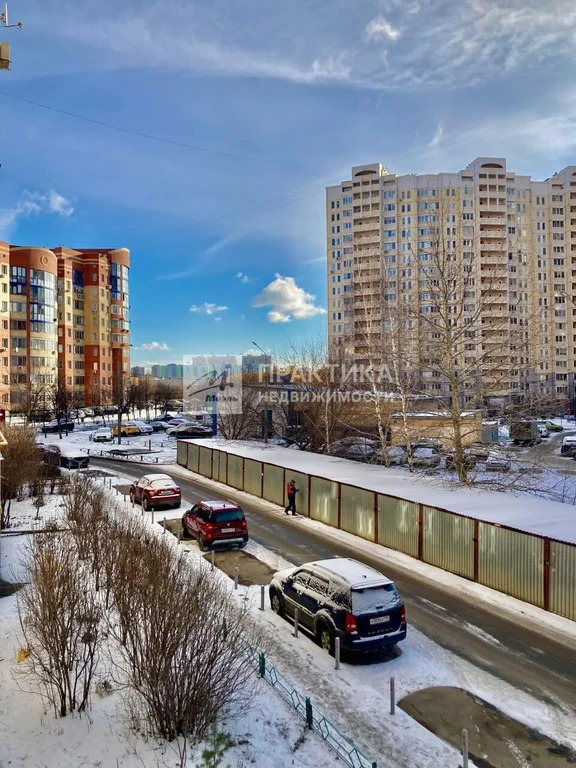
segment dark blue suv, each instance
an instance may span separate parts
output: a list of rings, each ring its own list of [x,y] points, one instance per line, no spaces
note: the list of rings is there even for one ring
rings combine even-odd
[[[333,654],[335,638],[339,637],[342,650],[352,651],[371,651],[394,645],[406,638],[406,614],[404,604],[392,581],[374,569],[352,559],[344,557],[318,561],[275,573],[270,586],[271,607],[277,613],[293,619],[296,607],[299,609],[299,625],[316,639],[323,649]]]

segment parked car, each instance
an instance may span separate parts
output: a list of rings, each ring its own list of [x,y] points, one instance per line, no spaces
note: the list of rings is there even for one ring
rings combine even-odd
[[[484,445],[480,443],[473,443],[465,448],[466,453],[474,457],[478,461],[483,461],[488,458],[490,452],[490,448],[488,445]]]
[[[247,523],[242,509],[232,501],[217,501],[203,501],[195,505],[183,515],[182,520],[183,531],[185,536],[189,534],[198,540],[200,549],[204,551],[215,546],[235,546],[244,547],[249,539]]]
[[[549,430],[547,429],[546,422],[537,422],[537,427],[541,438],[547,438],[551,435],[550,434]]]
[[[413,451],[418,448],[432,448],[439,452],[441,451],[443,447],[441,442],[439,439],[431,438],[419,438],[411,443],[411,450]]]
[[[84,411],[86,417],[92,417],[96,415],[95,411],[93,408],[87,407],[89,408],[85,408]]]
[[[485,466],[487,471],[508,471],[511,467],[511,461],[508,455],[499,451],[494,451],[489,453]]]
[[[63,419],[65,418],[59,420],[53,419],[42,426],[42,431],[46,434],[50,434],[62,432],[69,432],[74,430],[75,422],[71,419]]]
[[[97,443],[98,442],[111,442],[114,437],[113,433],[111,429],[106,427],[98,428],[98,429],[91,433],[89,437],[90,441]]]
[[[386,466],[399,466],[406,465],[408,461],[407,451],[401,446],[391,446],[386,448],[385,456],[382,456],[382,452],[379,452],[378,457]]]
[[[477,463],[477,456],[473,453],[466,449],[464,449],[462,458],[464,467],[466,469],[473,469]],[[456,462],[455,453],[453,452],[447,454],[445,460],[445,465],[446,469],[451,471],[457,469]]]
[[[166,429],[168,425],[167,422],[161,420],[155,419],[149,419],[147,422],[152,428],[154,432],[162,431]]]
[[[157,473],[156,474],[143,475],[140,479],[132,484],[130,490],[130,499],[132,503],[141,503],[143,510],[152,510],[162,506],[170,506],[174,508],[179,508],[181,504],[181,489],[169,475]]]
[[[28,420],[35,423],[50,421],[55,416],[54,412],[49,410],[38,410],[30,413]]]
[[[101,411],[102,415],[117,415],[118,413],[118,407],[114,405],[110,405],[112,406],[105,406],[101,408]]]
[[[431,468],[437,467],[441,461],[441,454],[436,448],[430,447],[416,447],[412,453],[412,463],[413,467]]]
[[[185,423],[167,428],[165,435],[178,438],[193,438],[212,437],[212,428],[206,425],[195,422],[185,422]]]
[[[169,422],[172,419],[177,418],[175,414],[167,412],[163,412],[157,415],[156,415],[155,419],[159,421]]]
[[[140,434],[151,434],[155,431],[152,426],[142,421],[137,420],[129,423],[138,427]]]
[[[341,648],[350,651],[371,651],[395,645],[406,638],[406,612],[403,602],[392,581],[381,573],[357,561],[347,558],[335,558],[314,562],[274,573],[269,591],[272,610],[291,619],[298,607],[300,627],[314,637],[324,650],[333,653],[336,637],[340,638]]]
[[[561,455],[568,456],[572,456],[576,455],[576,434],[570,435],[564,437],[562,442],[561,451]]]
[[[139,427],[132,423],[127,422],[121,424],[120,435],[123,437],[139,435],[140,431]],[[116,438],[118,435],[118,425],[115,425],[112,429],[112,433]]]
[[[52,444],[43,445],[44,457],[45,463],[55,466],[71,469],[86,468],[89,464],[89,456],[83,451],[76,448]]]
[[[563,432],[564,430],[563,426],[554,422],[550,421],[546,421],[545,424],[546,427],[549,432]]]

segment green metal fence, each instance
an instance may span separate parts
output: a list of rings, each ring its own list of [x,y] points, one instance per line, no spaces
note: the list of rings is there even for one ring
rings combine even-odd
[[[274,689],[296,712],[306,723],[309,729],[318,735],[343,763],[351,768],[377,768],[377,763],[366,757],[331,721],[316,710],[310,698],[302,695],[273,665],[269,664],[263,651],[257,653],[252,650],[248,652],[258,669],[259,676],[271,685]]]
[[[297,497],[297,509],[299,513],[391,548],[576,621],[576,545],[560,542],[504,526],[475,519],[446,510],[383,494],[328,479],[241,457],[235,454],[189,443],[186,450],[178,444],[178,463],[207,477],[215,477],[231,486],[280,505],[285,503],[285,482],[294,478],[300,491]]]

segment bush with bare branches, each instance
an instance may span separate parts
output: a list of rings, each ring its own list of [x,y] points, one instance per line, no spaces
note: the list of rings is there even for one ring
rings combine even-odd
[[[224,713],[231,714],[249,705],[255,676],[253,666],[246,660],[246,645],[252,626],[245,610],[234,605],[228,591],[202,563],[195,566],[189,562],[185,552],[175,550],[168,541],[142,530],[138,533],[129,522],[117,527],[124,544],[115,554],[117,558],[113,584],[115,617],[111,615],[109,631],[121,648],[121,675],[127,674],[129,688],[138,694],[144,715],[158,736],[171,740],[181,737],[180,746],[185,752],[187,739],[199,740]]]
[[[29,654],[24,664],[23,673],[34,675],[41,685],[41,692],[53,706],[56,714],[63,716],[72,711],[83,711],[87,706],[90,689],[99,654],[101,635],[100,628],[101,612],[95,592],[87,587],[85,574],[79,566],[78,553],[74,539],[66,531],[36,535],[29,549],[27,559],[29,583],[19,594],[18,604],[21,627]]]
[[[33,483],[42,464],[42,458],[40,450],[36,442],[35,427],[7,424],[3,426],[3,432],[8,444],[2,448],[3,457],[2,468],[2,482],[0,506],[0,529],[10,527],[11,501],[21,496],[27,485]]]

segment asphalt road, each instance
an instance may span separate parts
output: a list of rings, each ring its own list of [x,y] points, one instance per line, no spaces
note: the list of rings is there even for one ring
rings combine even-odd
[[[296,564],[337,556],[357,558],[381,571],[396,582],[406,604],[408,622],[441,646],[478,667],[552,705],[576,710],[576,666],[574,662],[576,642],[572,647],[546,635],[546,628],[528,628],[499,614],[496,606],[492,611],[473,603],[467,598],[412,573],[387,560],[384,547],[380,558],[363,551],[360,538],[357,547],[323,537],[321,532],[299,525],[298,520],[273,512],[268,513],[242,500],[251,536],[256,542]],[[190,480],[177,479],[184,495],[190,502],[215,496],[210,484],[190,472]],[[151,470],[121,461],[109,461],[92,458],[92,465],[116,470],[129,477],[137,478]],[[226,495],[234,501],[235,491],[231,488]]]

